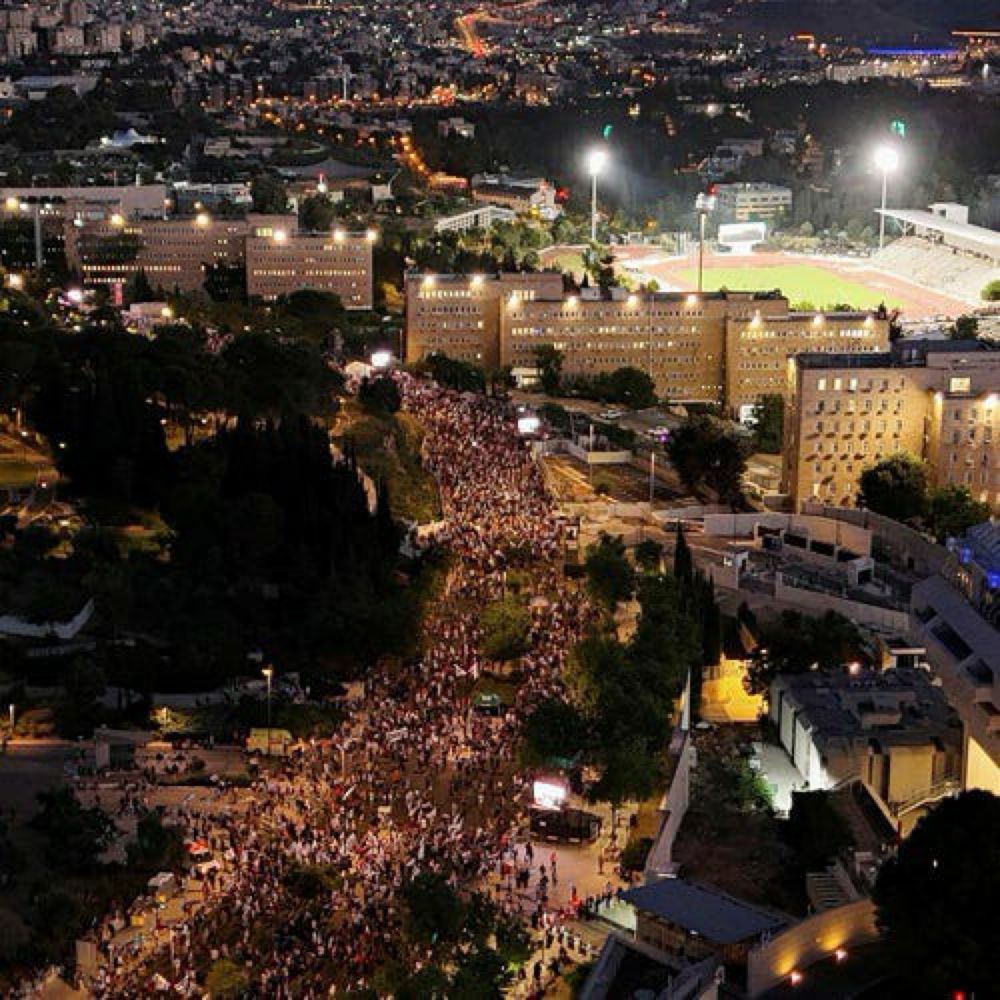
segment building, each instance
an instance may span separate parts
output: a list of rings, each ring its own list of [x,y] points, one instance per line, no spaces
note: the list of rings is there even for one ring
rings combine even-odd
[[[555,273],[505,273],[494,275],[408,275],[406,279],[406,303],[405,356],[410,363],[436,352],[488,368],[500,366],[500,328],[501,300],[514,294],[526,302],[538,295],[554,298],[562,294],[563,284],[562,275]]]
[[[828,671],[778,675],[770,684],[769,715],[781,742],[810,790],[830,789],[843,782],[858,778],[895,826],[906,819],[907,826],[917,818],[913,809],[957,789],[961,770],[961,729],[941,689],[933,685],[927,671],[911,668],[898,668],[881,672]]]
[[[247,236],[246,243],[247,295],[271,299],[305,288],[338,294],[345,309],[368,310],[373,306],[372,250],[375,233],[350,234],[340,230],[321,235],[293,233],[277,230],[269,235],[262,234]]]
[[[564,293],[561,275],[512,275],[494,277],[415,275],[407,279],[407,358],[410,362],[436,351],[480,363],[489,358],[518,370],[535,370],[535,348],[550,343],[564,353],[563,371],[569,376],[593,374],[631,365],[651,374],[659,394],[673,401],[725,403],[734,413],[745,413],[763,393],[785,394],[788,356],[798,351],[878,351],[887,347],[888,322],[871,314],[834,314],[792,313],[781,294],[741,292],[630,294],[615,288],[607,296],[592,288],[573,294]]]
[[[562,210],[556,201],[556,193],[554,187],[543,179],[531,179],[523,181],[512,180],[504,175],[500,178],[490,177],[474,182],[471,189],[471,197],[474,202],[492,204],[507,208],[519,214],[533,214],[548,220],[554,219],[560,215]]]
[[[786,187],[768,183],[744,183],[720,184],[716,186],[717,208],[719,221],[726,223],[757,221],[772,221],[791,211],[792,205],[792,190]]]
[[[979,341],[919,341],[898,343],[888,352],[861,354],[797,354],[788,365],[789,386],[786,395],[784,462],[784,487],[797,509],[809,498],[835,505],[854,506],[862,471],[894,453],[905,452],[927,461],[932,486],[965,485],[973,496],[1000,510],[1000,454],[996,437],[1000,395],[1000,352]]]
[[[155,289],[191,291],[202,289],[209,267],[245,268],[247,295],[270,299],[306,288],[337,293],[347,309],[370,309],[373,301],[372,274],[372,246],[375,233],[349,234],[340,230],[323,235],[298,234],[296,217],[252,215],[238,218],[217,218],[201,212],[195,217],[151,220],[129,219],[117,212],[95,220],[78,219],[66,225],[66,250],[68,266],[80,272],[86,285],[124,285],[141,269]]]
[[[1000,795],[1000,646],[997,629],[1000,624],[1000,526],[988,521],[969,530],[965,537],[949,543],[950,554],[940,574],[932,575],[915,586],[911,598],[911,631],[915,640],[924,646],[927,660],[939,676],[948,699],[958,713],[963,723],[963,763],[962,784],[964,788],[981,788]]]
[[[491,204],[479,204],[469,209],[436,219],[434,225],[434,232],[464,232],[476,229],[488,229],[497,223],[514,222],[517,214],[514,210]]]
[[[15,211],[20,206],[41,205],[42,214],[61,219],[101,219],[114,212],[129,219],[134,217],[151,218],[163,218],[167,202],[167,187],[162,184],[77,187],[0,187],[0,207],[6,212]]]
[[[711,886],[689,882],[681,878],[665,878],[621,893],[621,898],[634,908],[636,916],[635,940],[686,962],[696,962],[715,956],[728,966],[745,966],[751,946],[791,925],[794,921],[785,915],[747,903]]]

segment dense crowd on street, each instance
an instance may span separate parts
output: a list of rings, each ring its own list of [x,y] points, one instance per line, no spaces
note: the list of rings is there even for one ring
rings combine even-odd
[[[162,990],[181,996],[202,996],[206,970],[225,957],[249,973],[251,995],[277,999],[328,996],[332,991],[370,987],[375,969],[392,957],[414,970],[431,961],[431,954],[404,936],[402,888],[419,872],[441,873],[458,891],[487,890],[502,911],[537,928],[551,945],[544,969],[538,960],[522,970],[524,996],[573,953],[587,950],[574,936],[552,924],[549,887],[558,877],[553,858],[533,852],[525,821],[529,781],[516,764],[519,723],[534,701],[557,690],[563,657],[587,624],[588,606],[561,577],[562,539],[538,470],[503,406],[480,395],[460,394],[399,375],[405,405],[425,428],[424,459],[439,485],[444,516],[437,540],[450,554],[446,580],[424,619],[424,651],[415,662],[382,666],[368,674],[363,708],[350,716],[334,743],[316,743],[264,770],[249,790],[194,809],[190,804],[170,810],[167,820],[181,824],[189,841],[201,841],[223,865],[204,876],[203,899],[185,902],[183,917],[161,933],[127,944],[121,914],[108,914],[94,933],[101,964],[91,989],[99,997],[145,997]],[[482,658],[479,617],[485,604],[501,596],[513,568],[529,579],[533,600],[530,647],[521,664],[522,681],[510,710],[493,719],[475,711],[469,695],[473,682],[492,666]],[[297,891],[295,874],[301,870],[325,872],[322,891],[307,896]]]

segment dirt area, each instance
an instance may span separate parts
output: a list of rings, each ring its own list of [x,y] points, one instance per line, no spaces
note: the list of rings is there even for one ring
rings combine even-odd
[[[694,773],[690,808],[683,822],[674,850],[674,858],[681,864],[683,877],[715,886],[745,901],[794,914],[804,914],[806,910],[805,886],[792,851],[781,839],[781,823],[766,809],[747,807],[745,790],[720,781],[711,764],[715,762],[731,762],[744,758],[751,742],[761,737],[756,725],[732,725],[698,732],[695,737],[698,764]]]

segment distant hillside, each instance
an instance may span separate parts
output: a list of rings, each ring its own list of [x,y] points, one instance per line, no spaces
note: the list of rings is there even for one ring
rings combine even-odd
[[[795,31],[810,31],[825,39],[841,39],[869,44],[927,44],[948,42],[950,30],[966,27],[1000,27],[1000,0],[766,0],[753,3],[735,3],[731,0],[705,0],[702,6],[723,15],[726,30],[781,37]]]

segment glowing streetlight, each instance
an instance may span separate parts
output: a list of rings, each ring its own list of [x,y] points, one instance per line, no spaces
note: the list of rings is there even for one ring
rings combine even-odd
[[[21,290],[24,284],[24,280],[22,275],[15,273],[7,273],[7,283],[10,288],[14,290]]]
[[[371,359],[371,364],[373,368],[380,370],[386,369],[390,366],[392,359],[392,355],[390,351],[383,349],[372,352]]]
[[[271,754],[271,709],[272,681],[274,673],[273,667],[267,666],[262,669],[262,674],[266,680],[267,686],[267,752],[269,758]]]
[[[882,177],[881,206],[879,229],[879,250],[883,250],[885,233],[885,215],[887,204],[887,191],[888,175],[895,172],[899,168],[900,162],[899,152],[893,146],[883,145],[874,152],[874,162],[877,169],[881,171]]]
[[[607,166],[608,154],[606,150],[601,148],[594,148],[587,155],[587,170],[591,177],[592,182],[591,213],[591,242],[596,241],[597,225],[597,179]]]
[[[368,229],[365,235],[366,241],[371,244],[377,243],[378,235],[377,230],[373,229]]]

